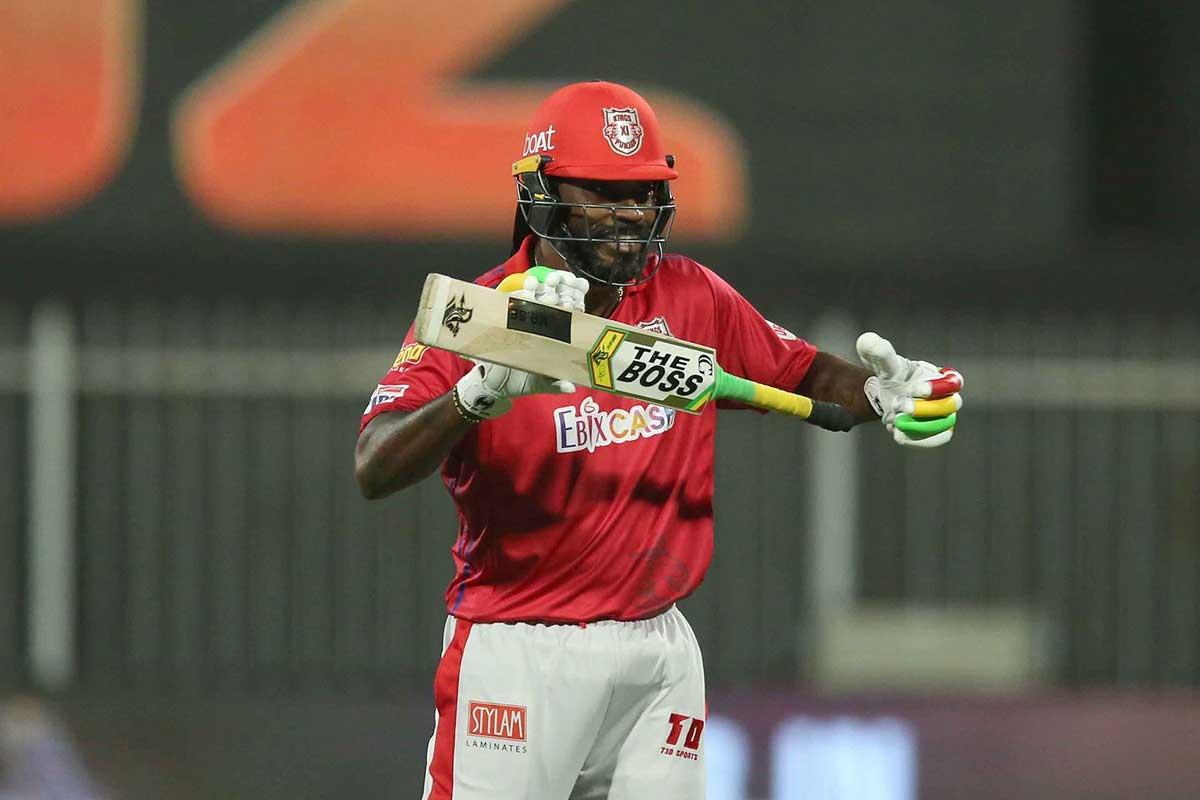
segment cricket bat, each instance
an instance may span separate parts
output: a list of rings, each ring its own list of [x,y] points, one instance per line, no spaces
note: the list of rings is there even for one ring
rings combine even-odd
[[[511,296],[490,288],[438,274],[427,275],[415,323],[415,336],[421,344],[596,389],[691,413],[700,413],[712,400],[725,399],[760,408],[792,415],[829,430],[849,430],[856,421],[849,409],[834,403],[815,400],[726,373],[718,363],[715,349],[585,313],[571,311]]]

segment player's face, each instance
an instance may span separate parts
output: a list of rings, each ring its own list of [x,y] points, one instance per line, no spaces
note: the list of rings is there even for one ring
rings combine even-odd
[[[559,198],[565,203],[587,204],[601,207],[571,208],[566,223],[572,236],[600,241],[563,241],[560,246],[569,263],[599,278],[616,283],[629,283],[642,272],[649,250],[645,243],[659,213],[653,206],[655,185],[651,182],[623,181],[586,181],[572,180],[561,182],[558,187]]]

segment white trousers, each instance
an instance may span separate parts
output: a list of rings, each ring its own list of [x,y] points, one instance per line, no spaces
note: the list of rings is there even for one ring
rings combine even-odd
[[[450,617],[446,624],[442,657],[435,677],[435,732],[430,741],[423,800],[702,800],[704,796],[703,728],[706,715],[702,660],[694,632],[675,606],[651,619],[629,622],[605,621],[585,625],[475,624]]]

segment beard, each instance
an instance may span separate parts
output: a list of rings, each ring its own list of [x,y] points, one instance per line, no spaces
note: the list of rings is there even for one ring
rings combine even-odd
[[[634,282],[643,272],[648,254],[647,246],[643,242],[632,243],[627,252],[614,251],[603,242],[564,241],[559,243],[559,247],[568,264],[588,276],[603,282],[613,284],[626,284]]]
[[[645,240],[649,233],[649,225],[642,230],[623,230],[624,234],[638,236],[640,240],[623,242],[624,249],[616,247],[614,243],[602,241],[576,241],[566,240],[558,242],[558,248],[568,264],[591,278],[610,284],[627,284],[635,282],[644,270],[650,249]],[[593,237],[599,233],[594,231]],[[610,232],[602,234],[607,236]]]

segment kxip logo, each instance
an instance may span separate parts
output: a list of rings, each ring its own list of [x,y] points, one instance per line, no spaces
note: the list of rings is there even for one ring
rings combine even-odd
[[[645,129],[641,126],[637,109],[632,107],[622,108],[603,108],[604,118],[603,134],[611,149],[619,155],[628,157],[636,154],[641,148]]]
[[[652,319],[643,321],[637,323],[638,327],[645,330],[670,336],[673,335],[664,316],[658,315]]]

